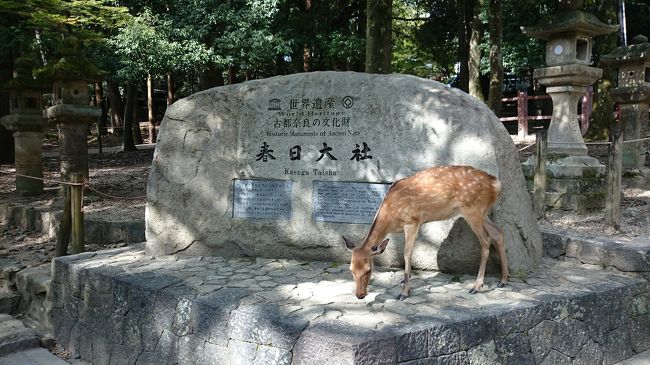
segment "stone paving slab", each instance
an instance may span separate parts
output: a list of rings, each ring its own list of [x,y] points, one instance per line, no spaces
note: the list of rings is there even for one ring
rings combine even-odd
[[[0,314],[0,356],[38,346],[39,344],[39,337],[33,329],[27,327],[20,321],[7,314]]]
[[[589,237],[570,235],[563,231],[541,230],[544,241],[544,252],[547,257],[556,258],[563,256],[575,259],[583,263],[608,267],[627,272],[650,272],[650,238],[636,238],[631,240],[615,239],[603,237]]]
[[[35,348],[15,353],[0,357],[0,365],[69,365],[71,364],[57,357],[44,348]]]
[[[400,290],[401,271],[384,270],[374,274],[368,297],[358,300],[353,294],[353,283],[346,264],[270,259],[228,259],[220,257],[148,257],[140,245],[59,258],[53,260],[51,288],[53,333],[56,339],[71,353],[95,364],[129,363],[144,364],[178,363],[183,364],[378,364],[382,363],[425,364],[561,364],[566,363],[613,364],[650,348],[650,322],[647,281],[594,266],[548,260],[534,273],[513,273],[512,283],[505,288],[496,289],[497,277],[489,277],[483,291],[475,296],[468,293],[474,281],[474,276],[455,276],[431,272],[416,272],[412,280],[412,296],[404,301],[394,300]]]

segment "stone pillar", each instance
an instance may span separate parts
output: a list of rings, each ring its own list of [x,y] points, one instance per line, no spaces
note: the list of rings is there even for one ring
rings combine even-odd
[[[89,124],[97,120],[101,113],[100,109],[89,105],[90,97],[88,85],[98,80],[99,71],[96,66],[86,60],[81,54],[80,50],[81,44],[74,36],[65,37],[62,53],[63,57],[55,62],[50,63],[42,70],[42,74],[46,75],[53,80],[53,105],[46,110],[46,116],[49,121],[57,125],[59,132],[61,167],[61,177],[68,182],[72,173],[79,173],[88,178],[88,157],[87,138]]]
[[[631,170],[642,170],[645,165],[645,153],[644,142],[640,141],[636,142],[624,142],[626,141],[639,139],[647,135],[646,131],[648,122],[648,116],[649,102],[645,102],[620,104],[620,117],[623,133],[624,140],[623,149],[623,167],[625,171],[631,172]]]
[[[547,206],[564,209],[583,210],[604,207],[604,180],[605,168],[597,159],[587,156],[587,147],[582,137],[577,110],[578,102],[589,86],[602,76],[602,70],[589,65],[591,56],[592,40],[594,36],[615,32],[619,27],[605,24],[592,15],[581,11],[582,1],[568,1],[559,0],[559,11],[548,23],[530,27],[521,27],[526,35],[546,41],[546,59],[547,67],[534,70],[533,75],[551,96],[553,103],[553,113],[548,132],[548,154],[547,169],[548,189],[545,196]],[[525,175],[531,186],[535,162],[533,157],[523,165]]]
[[[59,132],[60,156],[60,168],[62,176],[69,177],[71,173],[81,173],[86,179],[89,175],[88,162],[88,146],[87,142],[88,128],[88,120],[81,120],[76,123],[69,121],[60,121],[57,125]]]
[[[552,97],[553,107],[552,119],[548,131],[548,136],[549,142],[547,147],[550,153],[563,154],[574,156],[583,156],[587,155],[587,148],[582,137],[577,116],[577,110],[578,102],[584,94],[584,88],[572,86],[559,86],[555,87],[547,87],[546,92]]]
[[[43,175],[42,150],[43,131],[17,131],[13,133],[15,144],[15,154],[16,158],[15,165],[17,174],[37,177],[42,179]],[[43,191],[43,180],[32,179],[18,176],[16,178],[16,189],[19,193],[27,195],[37,194]]]
[[[16,174],[39,178],[43,178],[42,150],[43,128],[45,121],[42,116],[42,94],[44,90],[43,85],[32,77],[32,60],[27,58],[20,58],[15,60],[15,77],[1,88],[9,91],[10,101],[10,114],[1,118],[0,122],[7,129],[13,132],[14,142]],[[16,191],[23,195],[35,195],[41,193],[43,189],[43,181],[22,176],[16,176]]]
[[[648,129],[648,110],[650,102],[650,45],[646,36],[639,35],[632,38],[630,45],[615,48],[612,52],[601,57],[602,62],[617,67],[617,86],[610,91],[613,100],[619,104],[620,110],[620,122],[623,133],[624,142],[623,147],[623,161],[624,177],[628,178],[626,183],[642,187],[646,186],[646,179],[650,176],[650,172],[645,167],[645,157],[644,142],[625,142],[639,139],[647,136]]]
[[[59,132],[60,157],[61,165],[61,175],[67,181],[72,173],[79,173],[87,178],[89,174],[88,167],[88,152],[87,137],[89,124],[96,120],[102,112],[97,108],[86,105],[74,105],[58,104],[47,109],[47,115],[49,120],[57,124]]]

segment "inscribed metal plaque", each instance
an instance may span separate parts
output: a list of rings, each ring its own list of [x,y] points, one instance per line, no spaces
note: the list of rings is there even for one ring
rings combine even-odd
[[[233,193],[233,218],[272,219],[291,219],[292,215],[292,208],[291,204],[293,181],[281,180],[263,180],[235,179]]]
[[[390,184],[375,183],[361,183],[329,181],[319,181],[315,180],[313,183],[313,214],[312,219],[315,221],[320,221],[346,223],[371,223],[377,210],[390,186]]]

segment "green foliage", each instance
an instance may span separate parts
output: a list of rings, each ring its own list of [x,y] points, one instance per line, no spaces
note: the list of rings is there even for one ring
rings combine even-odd
[[[310,1],[280,0],[122,0],[118,2],[103,0],[0,0],[0,14],[5,21],[0,25],[0,55],[25,56],[55,64],[66,51],[62,41],[73,34],[81,43],[81,57],[91,61],[104,71],[104,79],[140,81],[148,72],[158,76],[172,70],[181,78],[187,79],[206,70],[224,70],[230,67],[240,72],[249,71],[258,78],[303,70],[305,51],[309,56],[307,62],[310,70],[362,70],[365,50],[365,0]],[[456,8],[458,0],[393,0],[393,71],[431,78],[446,78],[453,75],[457,58],[458,30]],[[544,65],[544,42],[522,35],[521,26],[535,25],[547,20],[556,10],[556,0],[503,0],[503,62],[507,73],[524,74]],[[645,0],[626,0],[629,37],[646,31],[650,5]],[[584,7],[607,22],[617,22],[615,15],[602,16],[605,9],[612,9],[612,0],[603,1],[587,0]],[[613,46],[611,40],[595,40],[595,52],[605,52]],[[487,50],[489,39],[486,25],[483,48]]]
[[[339,31],[336,31],[330,34],[319,34],[317,38],[322,50],[324,61],[329,64],[333,65],[338,69],[342,69],[342,67],[338,67],[342,61],[347,64],[356,62],[362,58],[365,47],[365,39],[349,34],[344,34]]]
[[[401,0],[394,5],[396,19],[394,23],[395,35],[395,45],[393,69],[397,72],[415,74],[424,77],[446,78],[452,75],[457,58],[457,33],[455,0],[420,2]]]
[[[119,66],[115,71],[118,78],[124,80],[136,81],[145,77],[149,73],[163,73],[170,70],[186,70],[202,65],[212,56],[211,52],[196,41],[185,39],[173,40],[174,31],[169,20],[163,20],[147,8],[143,13],[135,17],[113,37],[108,40],[108,45],[114,50]]]
[[[523,1],[504,1],[503,6],[503,61],[505,72],[521,75],[531,72],[534,68],[545,67],[545,42],[524,35],[521,30],[521,26],[533,26],[548,21],[550,18],[551,14],[555,12],[555,1],[521,0]]]
[[[453,68],[456,58],[456,29],[455,20],[452,15],[455,14],[455,1],[449,0],[434,2],[429,5],[423,3],[403,0],[394,2],[394,37],[393,70],[399,73],[413,74],[423,77],[447,77],[453,73]]]

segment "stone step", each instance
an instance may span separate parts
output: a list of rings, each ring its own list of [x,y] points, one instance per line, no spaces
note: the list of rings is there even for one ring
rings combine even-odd
[[[481,294],[468,294],[474,280],[473,276],[418,272],[413,275],[411,296],[402,302],[394,299],[400,291],[401,271],[375,269],[368,297],[358,301],[353,294],[353,283],[346,264],[329,262],[305,262],[277,259],[230,259],[219,257],[147,257],[141,245],[54,259],[51,285],[53,333],[59,344],[72,354],[92,363],[139,363],[219,364],[225,363],[272,364],[480,363],[522,364],[563,363],[613,364],[650,349],[650,307],[647,281],[596,266],[546,259],[535,272],[515,272],[506,288],[495,288],[497,277],[488,277]]]
[[[557,258],[563,256],[575,259],[582,263],[614,268],[620,271],[629,272],[650,272],[650,238],[638,238],[630,240],[618,240],[602,237],[586,237],[568,234],[562,231],[546,230],[542,229],[545,255],[552,258]]]
[[[22,322],[7,314],[0,314],[0,356],[31,348],[38,347],[39,345],[40,338],[34,330],[25,326]]]

